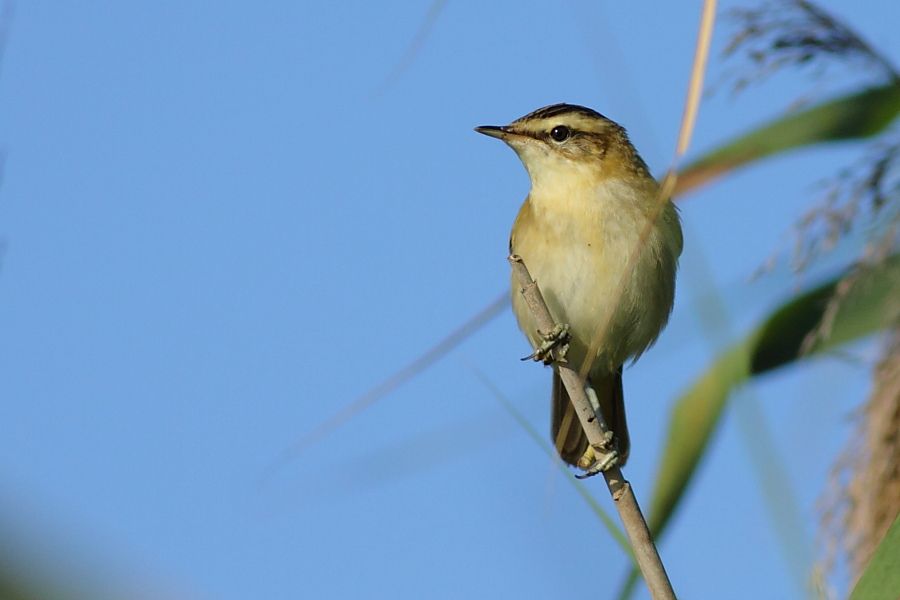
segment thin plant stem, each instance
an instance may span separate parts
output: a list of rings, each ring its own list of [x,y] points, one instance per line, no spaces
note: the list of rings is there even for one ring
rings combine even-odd
[[[602,473],[624,527],[640,570],[654,600],[675,600],[675,594],[630,483],[625,478],[618,466],[613,466]],[[601,455],[609,453],[610,444],[609,430],[601,415],[594,410],[585,390],[584,379],[566,362],[556,362],[556,366],[590,444]],[[539,330],[547,332],[554,331],[557,325],[550,314],[537,285],[531,277],[521,257],[510,255],[509,260],[517,283],[524,298],[535,319]]]

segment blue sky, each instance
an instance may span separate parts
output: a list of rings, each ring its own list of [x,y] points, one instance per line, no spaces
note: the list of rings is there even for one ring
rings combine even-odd
[[[179,2],[18,2],[0,77],[0,137],[6,156],[0,199],[0,234],[5,246],[0,277],[0,402],[5,433],[0,440],[0,523],[20,559],[99,583],[121,597],[219,598],[378,597],[610,597],[627,561],[557,470],[471,373],[475,363],[542,432],[548,427],[549,371],[517,360],[529,350],[507,312],[443,361],[309,450],[260,489],[257,477],[283,449],[477,311],[507,287],[506,245],[509,228],[529,183],[512,151],[471,131],[478,124],[503,124],[537,107],[561,101],[590,105],[624,125],[654,171],[662,174],[672,158],[701,2],[658,3],[566,2],[448,3],[412,63],[385,87],[428,11],[428,3]],[[686,245],[674,319],[656,347],[624,374],[634,446],[627,472],[642,499],[649,495],[670,403],[721,348],[803,283],[782,270],[752,285],[748,275],[789,239],[790,226],[814,198],[811,183],[857,156],[859,145],[843,144],[758,165],[683,201]],[[660,550],[683,597],[792,597],[798,594],[751,466],[741,413],[730,410]],[[742,398],[762,411],[805,517],[805,550],[812,554],[816,504],[830,466],[849,432],[849,415],[867,393],[867,364],[828,358],[759,380]],[[854,85],[852,74],[839,68],[817,83],[787,74],[736,98],[720,93],[701,106],[693,155],[784,110],[803,91],[819,97]],[[899,56],[893,2],[854,2],[851,21],[890,57]],[[726,299],[733,329],[709,338],[700,325],[711,292]],[[868,361],[877,347],[864,343],[853,350]],[[711,64],[712,80],[723,71],[717,54]],[[595,494],[611,509],[600,481]]]

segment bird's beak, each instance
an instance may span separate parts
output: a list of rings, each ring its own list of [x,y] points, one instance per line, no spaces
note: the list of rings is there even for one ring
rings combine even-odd
[[[511,129],[507,126],[480,126],[475,128],[475,131],[485,135],[503,140],[506,140],[512,133]]]

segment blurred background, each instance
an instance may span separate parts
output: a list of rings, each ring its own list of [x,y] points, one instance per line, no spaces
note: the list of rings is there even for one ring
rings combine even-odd
[[[530,182],[512,151],[471,131],[478,124],[504,124],[544,104],[586,104],[624,125],[653,171],[661,176],[672,164],[702,2],[265,2],[28,2],[2,3],[0,264],[0,593],[9,598],[85,598],[616,597],[627,583],[630,561],[565,474],[498,400],[498,392],[544,438],[549,427],[549,369],[517,360],[530,352],[507,308],[418,375],[295,453],[305,436],[507,292],[507,234]],[[882,0],[806,3],[750,1],[720,5],[704,99],[679,196],[686,241],[673,320],[655,347],[624,373],[633,447],[626,474],[662,532],[660,550],[676,589],[684,598],[844,597],[858,572],[839,528],[858,454],[877,365],[895,358],[882,309],[899,289],[886,274],[896,239],[897,185],[869,177],[884,157],[885,174],[896,168],[898,85],[897,3]],[[808,289],[835,280],[847,296],[873,271],[883,288],[876,300],[864,295],[842,338],[827,343],[837,306],[830,291],[809,305]],[[719,362],[729,348],[743,348],[753,360],[722,376]],[[754,333],[792,299],[801,308],[767,329],[763,351]],[[616,516],[601,480],[586,483],[603,509]],[[806,355],[797,350],[810,330],[825,342]],[[693,388],[704,375],[721,394]],[[741,135],[777,123],[749,144]],[[737,139],[738,153],[713,153]]]

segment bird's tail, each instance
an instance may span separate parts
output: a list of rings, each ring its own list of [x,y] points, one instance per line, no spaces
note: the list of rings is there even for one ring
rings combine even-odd
[[[586,469],[592,465],[595,459],[572,403],[559,375],[558,371],[554,369],[552,395],[551,438],[560,456],[566,463]],[[630,443],[625,413],[622,380],[622,371],[621,366],[615,373],[606,376],[589,378],[588,383],[596,392],[604,420],[614,433],[619,457],[618,467],[624,466],[630,452]]]

